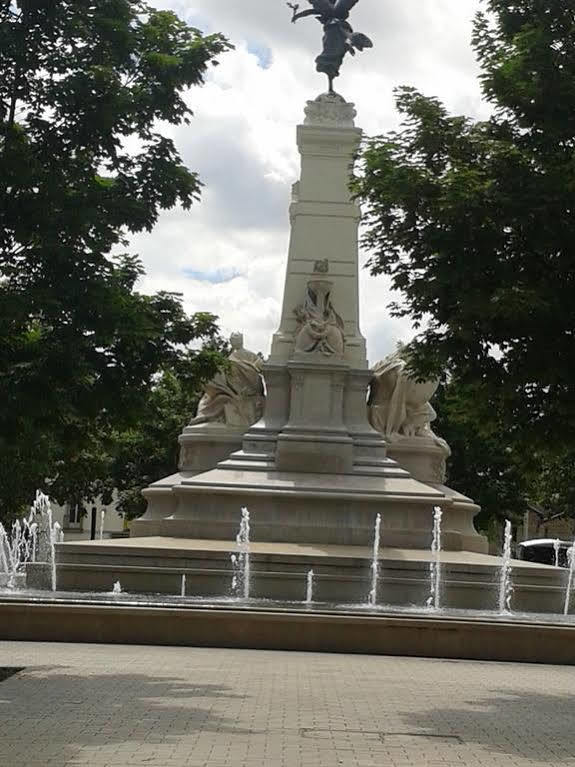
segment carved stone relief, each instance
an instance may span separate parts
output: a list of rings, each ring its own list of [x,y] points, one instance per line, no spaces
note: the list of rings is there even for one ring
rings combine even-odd
[[[298,324],[295,346],[295,351],[308,354],[319,353],[327,357],[343,357],[345,349],[344,322],[335,309],[331,300],[331,292],[334,284],[328,280],[312,279],[308,284],[304,302],[294,310]],[[328,261],[318,261],[315,266],[315,273],[327,273],[329,266]]]

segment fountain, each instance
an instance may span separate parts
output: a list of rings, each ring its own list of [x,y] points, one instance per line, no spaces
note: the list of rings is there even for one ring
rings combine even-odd
[[[52,510],[48,498],[39,492],[28,517],[13,524],[10,535],[0,523],[0,571],[5,586],[13,589],[17,578],[23,587],[26,571],[37,566],[48,569],[49,576],[44,587],[55,592],[58,588],[58,581],[56,548],[63,543],[63,533],[59,524],[52,521]],[[237,551],[230,556],[233,570],[231,596],[247,600],[251,598],[252,572],[250,533],[250,512],[243,506],[236,541]],[[427,609],[440,610],[443,602],[442,586],[444,563],[442,547],[442,525],[444,518],[444,510],[438,506],[433,509],[433,531],[431,549],[432,558],[428,565],[429,596],[424,604]],[[508,616],[511,612],[511,599],[513,594],[511,549],[512,545],[512,534],[511,523],[506,521],[503,554],[499,562],[498,612]],[[365,605],[373,609],[391,609],[378,604],[378,598],[381,563],[380,559],[383,517],[379,512],[375,518],[370,565],[370,587]],[[575,560],[569,550],[569,579],[563,605],[564,613],[568,615],[575,574]],[[307,571],[305,604],[321,605],[314,598],[315,575],[313,567]],[[187,575],[182,573],[179,596],[185,599],[187,594]],[[264,578],[264,583],[257,589],[265,592],[266,569],[257,575]],[[49,533],[47,551],[43,551],[47,532]],[[199,593],[195,599],[202,599]]]
[[[49,586],[54,586],[54,544],[64,540],[60,525],[52,522],[52,511],[49,498],[38,490],[28,516],[12,523],[10,534],[0,522],[0,584],[12,588],[23,586],[26,579],[27,566],[38,563],[38,567],[50,568]]]
[[[373,555],[371,567],[372,574],[371,585],[368,600],[368,604],[375,607],[377,603],[378,579],[379,575],[379,555],[381,531],[381,515],[379,512],[376,517],[373,546]]]
[[[503,553],[503,557],[500,572],[499,590],[498,609],[501,614],[508,614],[511,610],[511,603],[513,591],[512,576],[512,527],[511,522],[507,520],[505,526]]]
[[[101,544],[88,541],[59,543],[50,518],[48,499],[37,498],[36,532],[21,526],[12,536],[0,532],[0,566],[7,577],[25,572],[28,584],[61,589],[57,592],[30,599],[52,603],[83,599],[81,615],[103,621],[92,603],[107,597],[117,564],[138,608],[128,612],[128,598],[105,608],[115,612],[109,623],[125,621],[126,635],[173,638],[229,643],[244,640],[251,618],[278,625],[252,640],[266,646],[323,641],[319,649],[339,649],[347,622],[358,621],[358,631],[348,632],[348,642],[380,649],[396,629],[377,632],[386,613],[400,613],[420,624],[409,636],[419,655],[453,635],[452,654],[466,647],[457,628],[433,636],[433,626],[446,625],[454,614],[469,619],[470,635],[486,623],[509,622],[511,552],[510,531],[504,559],[488,555],[488,540],[473,527],[480,508],[469,498],[445,485],[445,463],[450,448],[431,428],[436,414],[430,401],[440,382],[410,380],[408,361],[400,349],[370,370],[360,321],[358,230],[361,213],[349,190],[350,168],[362,140],[353,104],[328,94],[308,103],[296,136],[302,167],[290,206],[291,234],[280,323],[265,363],[235,340],[231,370],[210,386],[217,392],[215,414],[204,406],[181,435],[180,471],[159,480],[143,492],[149,506],[143,516],[131,523],[130,538]],[[514,610],[556,612],[563,610],[563,574],[556,568],[518,561]],[[33,610],[20,595],[7,594],[0,607],[24,604],[21,622],[0,616],[0,630],[24,633],[47,624],[28,620]],[[394,607],[378,603],[382,519],[385,523],[385,596]],[[154,631],[145,625],[146,606],[165,607],[175,604],[178,616],[150,611]],[[212,598],[229,576],[230,549],[232,540],[232,595]],[[189,573],[191,597],[174,594],[181,572]],[[493,598],[494,580],[501,570],[500,616]],[[314,572],[320,573],[322,602],[313,597]],[[250,515],[257,523],[257,546],[250,547]],[[65,636],[65,622],[45,615],[41,616]],[[307,571],[306,600],[314,609],[302,610],[303,579]],[[516,651],[508,640],[500,645],[502,657]],[[185,632],[196,611],[198,632]],[[104,511],[100,512],[99,539],[104,537]],[[569,606],[575,564],[565,598]],[[522,642],[520,647],[536,650],[541,644]],[[217,624],[213,637],[202,627]],[[236,620],[240,622],[236,633],[226,630]],[[250,598],[255,590],[269,601]],[[488,641],[478,652],[492,652]],[[239,508],[242,522],[236,537]],[[426,621],[431,637],[420,627]],[[338,612],[336,622],[325,616]],[[431,563],[428,549],[432,530]]]
[[[103,541],[106,510],[102,509],[100,513],[99,537],[99,541]]]
[[[4,526],[0,523],[0,574],[4,583],[0,581],[0,585],[5,585],[13,589],[15,577],[18,571],[18,565],[13,556],[13,547]],[[15,541],[18,536],[14,535]]]
[[[378,602],[383,515],[376,514],[370,562],[370,589],[368,603],[318,602],[314,595],[315,575],[313,567],[306,571],[305,611],[301,611],[301,602],[250,598],[252,579],[258,577],[258,591],[264,591],[267,572],[266,566],[261,571],[257,567],[263,544],[258,545],[257,554],[252,553],[250,539],[250,514],[246,508],[242,508],[240,526],[236,538],[237,552],[231,555],[234,573],[232,597],[187,597],[187,574],[181,573],[181,586],[179,595],[141,594],[125,593],[119,580],[114,583],[112,590],[99,595],[95,593],[76,595],[57,591],[57,559],[52,550],[62,545],[63,535],[58,523],[51,524],[51,510],[49,505],[44,507],[43,521],[15,524],[13,536],[0,532],[0,566],[4,572],[14,572],[15,551],[27,567],[33,566],[34,551],[38,549],[36,527],[51,530],[50,545],[52,553],[49,559],[52,596],[39,598],[36,592],[30,592],[30,602],[23,601],[26,591],[10,592],[5,590],[0,601],[0,616],[4,609],[15,605],[54,604],[60,604],[60,611],[72,600],[74,605],[81,604],[88,610],[91,605],[101,603],[97,615],[97,622],[91,630],[100,637],[101,620],[107,621],[105,610],[133,609],[136,604],[144,615],[147,609],[167,607],[178,609],[178,600],[181,600],[181,620],[185,622],[184,612],[192,621],[197,611],[199,635],[206,636],[205,622],[211,625],[211,614],[219,614],[224,623],[234,620],[233,614],[243,612],[245,622],[234,636],[242,636],[246,646],[268,646],[262,637],[257,626],[275,618],[263,616],[281,615],[280,628],[280,645],[303,649],[314,647],[318,649],[342,648],[338,630],[344,622],[362,621],[361,612],[368,607],[370,614],[369,621],[392,621],[394,616],[401,616],[401,625],[407,626],[406,621],[414,619],[444,622],[456,617],[458,626],[474,627],[473,632],[482,632],[485,625],[490,626],[502,618],[524,628],[527,618],[525,613],[511,613],[511,525],[506,523],[505,538],[500,583],[500,604],[504,605],[501,611],[442,609],[442,568],[447,567],[443,557],[449,558],[449,552],[442,551],[442,536],[450,534],[442,530],[446,519],[445,510],[440,507],[434,507],[433,522],[432,560],[429,564],[430,596],[425,605],[418,608],[414,606],[384,605]],[[450,655],[461,653],[460,657],[466,657],[466,643],[456,639],[465,628],[454,629],[452,621],[448,631],[440,632],[441,639],[436,638],[431,646],[426,644],[418,646],[417,654],[429,654],[441,657],[442,647],[452,641],[457,642],[444,651]],[[380,637],[382,643],[374,645],[371,632],[359,627],[349,635],[365,637],[367,652],[373,652],[375,647],[409,654],[410,650],[404,643],[394,644],[393,621]],[[564,607],[566,627],[574,626],[569,610],[575,572],[575,545],[569,552],[570,568]],[[149,633],[153,642],[161,634],[165,643],[176,642],[177,626],[185,624],[171,623],[168,612],[165,619],[173,627],[162,636],[163,624],[160,619]],[[319,616],[314,631],[308,632],[303,625],[299,630],[286,632],[281,626],[286,626],[285,621],[298,621],[298,611],[309,618]],[[495,653],[486,632],[486,639],[480,645],[485,648],[486,657],[503,659],[515,656],[515,649]],[[131,621],[136,619],[132,611],[126,618],[126,631],[134,641],[140,641],[146,625],[139,623],[140,628],[131,632]],[[533,657],[549,661],[551,654],[538,642],[529,645],[538,648]],[[6,636],[7,626],[27,626],[24,619],[18,623],[0,620],[0,638]],[[542,616],[532,616],[531,621],[535,631],[546,631],[546,625]],[[43,618],[53,625],[51,636],[57,631],[58,612],[53,619]],[[214,644],[222,643],[229,645],[229,634],[219,635]],[[568,657],[570,644],[565,639],[564,652]],[[364,550],[364,563],[360,569],[364,572],[368,552]],[[348,645],[354,651],[361,651],[357,644]],[[419,636],[418,629],[414,628],[413,641]],[[186,638],[180,634],[179,643],[185,643]],[[329,569],[329,564],[324,560],[321,567]],[[361,588],[365,591],[365,576]],[[389,550],[388,556],[393,557],[393,550]],[[469,646],[473,646],[475,641],[469,640]],[[330,576],[325,582],[329,588]],[[393,567],[391,558],[388,567]],[[321,641],[323,645],[312,644]],[[20,541],[15,547],[14,541]],[[111,617],[110,626],[114,625]]]
[[[441,526],[443,513],[441,507],[434,507],[433,523],[433,535],[431,548],[432,558],[430,565],[430,595],[427,601],[427,607],[439,610],[441,605],[441,584],[442,580],[441,565]]]
[[[306,605],[310,606],[313,602],[314,582],[314,573],[313,569],[310,569],[307,575]]]

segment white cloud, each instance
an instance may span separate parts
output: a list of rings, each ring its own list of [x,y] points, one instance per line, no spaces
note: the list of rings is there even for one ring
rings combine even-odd
[[[188,311],[211,311],[220,317],[223,330],[243,329],[248,347],[268,353],[270,337],[279,323],[289,230],[288,209],[291,185],[298,175],[299,160],[295,144],[295,126],[302,120],[304,103],[325,89],[324,77],[315,72],[314,59],[319,51],[322,30],[313,18],[291,26],[289,9],[279,0],[153,0],[156,7],[173,9],[181,17],[208,32],[221,31],[235,44],[236,50],[221,57],[221,65],[211,71],[206,86],[191,91],[188,98],[195,115],[190,126],[170,130],[188,167],[199,172],[205,185],[202,201],[187,212],[177,210],[164,213],[153,233],[134,237],[134,249],[141,254],[147,271],[142,289],[181,291]],[[451,110],[477,116],[487,112],[481,101],[474,58],[470,46],[471,22],[480,0],[361,0],[354,12],[353,25],[374,39],[375,48],[347,61],[336,88],[358,108],[358,124],[369,134],[384,132],[398,125],[391,92],[398,85],[413,85],[429,95],[439,96]],[[391,349],[396,340],[410,337],[409,324],[390,318],[387,308],[391,298],[387,279],[370,277],[365,270],[361,278],[362,327],[372,361]],[[206,273],[206,281],[187,277],[186,273]],[[215,280],[212,275],[227,275],[230,279]]]

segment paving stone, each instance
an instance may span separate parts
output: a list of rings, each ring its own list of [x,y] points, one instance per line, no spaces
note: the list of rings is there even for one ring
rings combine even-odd
[[[332,767],[515,767],[535,766],[575,767],[575,744],[572,702],[575,691],[575,668],[478,662],[214,649],[0,642],[0,667],[26,669],[0,682],[0,766],[5,767]]]

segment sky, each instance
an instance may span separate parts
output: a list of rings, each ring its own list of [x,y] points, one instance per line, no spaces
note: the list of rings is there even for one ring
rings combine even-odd
[[[173,10],[184,20],[205,32],[221,32],[234,44],[235,50],[220,57],[220,66],[211,68],[205,86],[190,90],[186,98],[195,116],[190,125],[164,129],[174,140],[186,165],[198,173],[204,185],[202,200],[187,211],[176,209],[163,213],[154,231],[133,237],[133,250],[142,257],[147,273],[140,288],[146,292],[166,290],[182,293],[187,311],[210,311],[219,317],[222,332],[244,331],[246,348],[268,355],[271,336],[279,324],[289,233],[288,210],[291,186],[299,174],[299,160],[295,140],[296,125],[302,122],[305,103],[326,90],[325,76],[316,72],[314,61],[321,48],[321,26],[313,18],[290,24],[291,13],[283,0],[150,0],[154,7]],[[372,136],[398,127],[398,117],[394,107],[393,88],[402,85],[415,86],[426,95],[439,97],[452,112],[480,118],[488,114],[477,83],[478,68],[470,44],[473,18],[482,0],[360,0],[352,15],[353,28],[373,38],[374,48],[346,61],[335,89],[357,106],[356,124]],[[387,307],[395,297],[385,276],[373,277],[363,268],[360,277],[361,326],[368,343],[368,356],[373,363],[394,349],[397,340],[408,340],[413,334],[409,321],[392,318]],[[360,253],[361,267],[368,257]],[[298,0],[303,10],[307,0]]]

